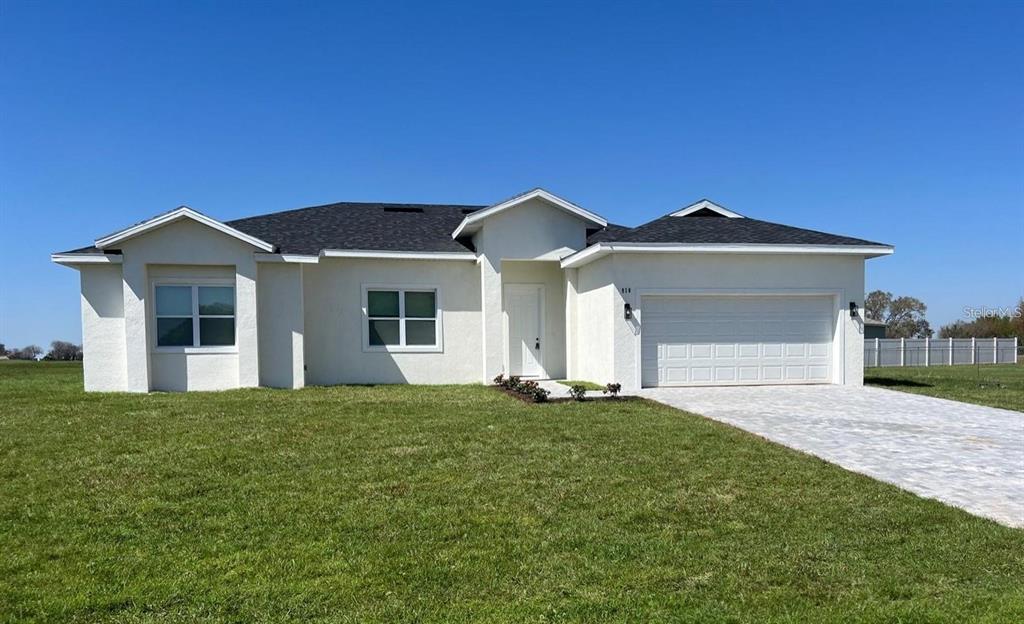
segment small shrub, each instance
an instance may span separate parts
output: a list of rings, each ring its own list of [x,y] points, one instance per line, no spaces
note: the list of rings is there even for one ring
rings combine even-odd
[[[521,380],[520,377],[514,376],[504,377],[503,375],[499,375],[493,379],[495,384],[519,395],[536,403],[546,402],[551,392],[541,387],[537,382],[530,380]]]
[[[621,389],[621,383],[608,383],[602,391],[603,394],[607,394],[613,399],[617,399]]]
[[[577,384],[570,386],[568,391],[571,397],[577,401],[582,401],[586,400],[586,393],[587,391],[585,386]]]
[[[550,394],[548,391],[540,387],[539,384],[533,381],[528,380],[520,383],[518,389],[520,394],[532,399],[535,402],[545,402]]]

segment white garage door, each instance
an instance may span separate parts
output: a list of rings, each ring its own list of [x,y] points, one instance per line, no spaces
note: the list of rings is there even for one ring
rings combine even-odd
[[[649,386],[830,383],[832,375],[833,299],[826,296],[662,296],[644,296],[641,305],[642,359],[642,385]]]

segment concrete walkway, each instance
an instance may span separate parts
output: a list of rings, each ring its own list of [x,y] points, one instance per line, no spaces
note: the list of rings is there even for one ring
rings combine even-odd
[[[819,386],[656,388],[640,390],[639,395],[681,409],[724,422],[855,471],[1013,527],[1024,527],[1024,413],[869,387]]]

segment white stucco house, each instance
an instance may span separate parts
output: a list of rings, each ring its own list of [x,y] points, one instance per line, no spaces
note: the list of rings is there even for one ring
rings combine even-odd
[[[623,387],[734,384],[862,384],[864,260],[893,253],[892,246],[756,220],[704,200],[634,228],[609,224],[603,217],[539,188],[490,206],[344,203],[312,207],[222,222],[183,206],[96,240],[93,246],[52,255],[52,261],[80,271],[85,387],[89,391],[215,390],[257,386],[296,388],[311,384],[419,383],[486,383],[500,373],[540,378],[568,378],[621,383]]]

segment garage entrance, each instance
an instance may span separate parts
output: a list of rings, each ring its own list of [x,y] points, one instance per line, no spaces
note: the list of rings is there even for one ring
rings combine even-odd
[[[834,304],[832,296],[788,295],[644,295],[641,302],[641,335],[642,385],[646,387],[704,385],[736,385],[828,383],[832,381],[834,321]]]

